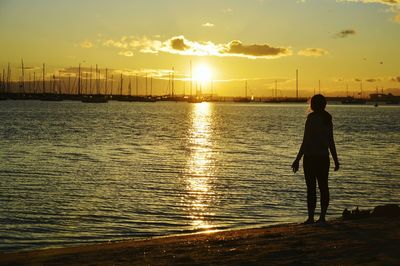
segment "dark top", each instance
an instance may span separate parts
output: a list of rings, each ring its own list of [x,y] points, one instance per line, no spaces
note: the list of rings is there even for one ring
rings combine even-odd
[[[329,149],[333,153],[332,147],[334,147],[333,131],[332,116],[328,112],[324,111],[317,112],[313,112],[308,115],[305,126],[303,141],[301,148],[303,155],[329,155]],[[335,158],[336,152],[335,150],[333,155]]]

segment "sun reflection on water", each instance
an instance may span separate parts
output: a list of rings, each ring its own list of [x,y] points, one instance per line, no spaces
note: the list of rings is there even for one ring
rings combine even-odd
[[[212,226],[209,221],[208,217],[214,215],[210,209],[215,198],[212,184],[212,180],[214,168],[212,162],[212,144],[211,140],[212,132],[212,109],[210,103],[201,103],[199,104],[194,104],[191,117],[192,121],[192,126],[189,135],[189,145],[190,153],[187,162],[185,173],[186,190],[187,196],[185,200],[191,220],[191,225],[196,229],[210,229]]]

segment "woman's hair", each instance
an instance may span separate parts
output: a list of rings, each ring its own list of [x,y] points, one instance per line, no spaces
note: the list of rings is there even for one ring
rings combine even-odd
[[[310,103],[311,110],[315,112],[322,111],[325,109],[327,102],[324,96],[320,94],[316,94],[318,95],[314,95],[311,99],[311,105]]]

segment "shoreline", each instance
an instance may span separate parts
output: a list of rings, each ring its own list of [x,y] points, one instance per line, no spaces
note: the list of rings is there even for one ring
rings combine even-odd
[[[367,218],[363,219],[345,221],[340,219],[331,220],[325,225],[280,224],[271,226],[221,231],[157,237],[145,239],[84,245],[71,247],[44,249],[11,253],[0,253],[0,265],[52,265],[56,264],[69,265],[110,265],[115,264],[122,265],[143,264],[158,265],[179,264],[183,265],[192,264],[281,264],[355,264],[359,263],[384,264],[400,264],[400,218]]]

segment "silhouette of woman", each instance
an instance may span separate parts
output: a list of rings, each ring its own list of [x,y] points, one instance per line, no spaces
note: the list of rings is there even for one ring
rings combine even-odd
[[[320,192],[321,211],[319,220],[316,222],[325,222],[325,217],[329,203],[329,194],[328,181],[330,160],[329,157],[329,150],[333,158],[335,165],[334,171],[339,170],[339,162],[334,141],[333,132],[332,116],[325,110],[326,104],[326,99],[322,94],[316,94],[311,99],[311,108],[312,112],[308,115],[305,125],[304,136],[300,149],[296,158],[292,164],[293,172],[297,172],[299,168],[299,162],[304,154],[303,167],[307,190],[308,219],[304,222],[305,224],[314,223],[314,216],[316,205],[316,183],[317,181]]]

